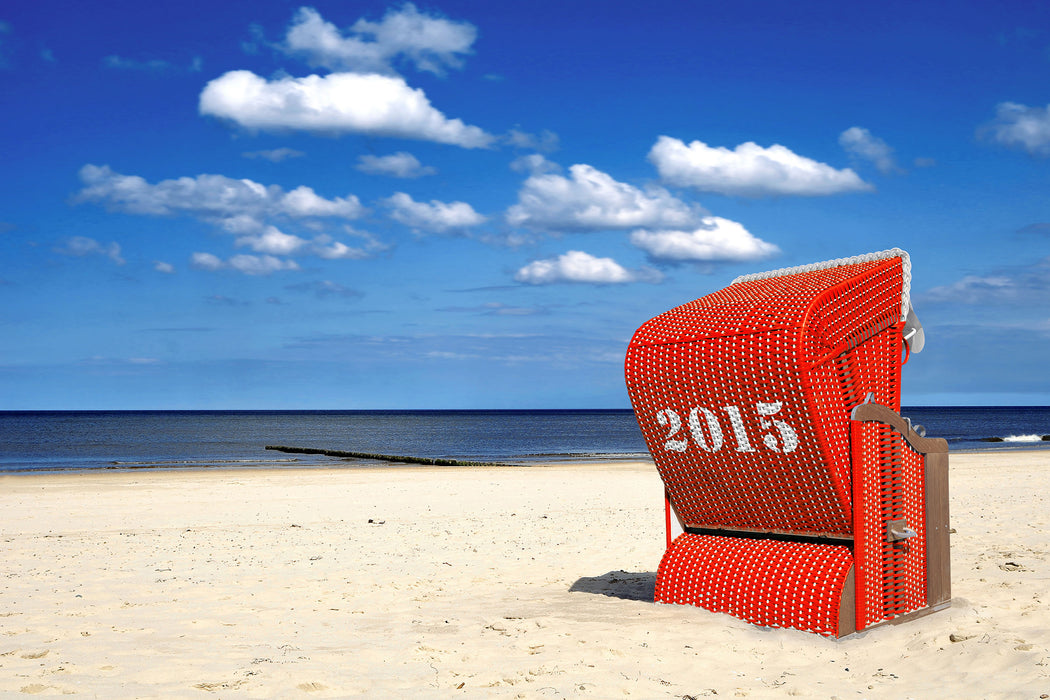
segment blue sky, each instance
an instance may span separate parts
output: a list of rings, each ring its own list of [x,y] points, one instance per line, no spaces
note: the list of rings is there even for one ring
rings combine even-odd
[[[293,408],[496,408],[627,407],[622,358],[633,331],[651,316],[725,286],[740,274],[900,247],[913,256],[915,305],[926,330],[927,348],[904,368],[904,404],[1050,404],[1050,199],[1050,9],[1040,3],[588,2],[166,2],[57,3],[16,0],[0,10],[0,409]]]

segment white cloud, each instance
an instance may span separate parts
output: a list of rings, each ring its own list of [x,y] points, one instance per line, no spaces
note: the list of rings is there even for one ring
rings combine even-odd
[[[730,261],[752,261],[767,258],[781,252],[777,246],[757,238],[739,223],[719,217],[704,217],[699,227],[693,230],[639,230],[632,232],[630,239],[632,244],[645,251],[650,259],[656,262],[677,263]]]
[[[558,164],[546,159],[543,155],[536,153],[522,156],[516,159],[510,163],[510,168],[516,172],[528,173],[532,175],[560,172],[561,168]]]
[[[354,248],[324,232],[321,220],[354,220],[366,212],[355,195],[325,199],[309,187],[301,186],[286,192],[277,185],[266,186],[248,179],[237,180],[220,175],[201,175],[161,181],[153,185],[141,177],[118,174],[106,166],[85,165],[79,172],[85,187],[74,197],[75,201],[100,203],[116,211],[149,216],[190,216],[217,226],[222,230],[236,236],[235,246],[248,248],[263,256],[239,255],[224,261],[212,254],[200,253],[193,258],[194,266],[203,269],[233,269],[252,274],[263,274],[282,269],[299,269],[295,262],[279,260],[273,256],[313,255],[325,259],[365,259],[387,248],[369,234],[344,226],[346,235],[364,240],[363,245]],[[296,224],[315,233],[311,239],[282,231],[273,221]],[[158,261],[155,270],[167,272]]]
[[[277,185],[266,186],[248,179],[236,179],[210,174],[167,180],[152,184],[140,177],[120,174],[105,166],[88,165],[80,169],[80,177],[85,186],[76,196],[75,200],[101,203],[114,210],[134,214],[159,216],[188,215],[218,224],[232,233],[248,233],[262,228],[264,220],[270,217],[306,218],[323,217],[356,219],[365,211],[355,195],[326,199],[319,196],[309,187],[301,186],[287,193]]]
[[[293,149],[285,147],[275,149],[243,152],[242,156],[253,159],[260,158],[274,162],[281,162],[287,159],[302,157],[305,155],[303,152]]]
[[[312,188],[305,186],[300,186],[286,193],[281,200],[278,211],[296,218],[305,217],[333,217],[351,219],[359,217],[362,213],[362,208],[358,199],[354,196],[343,198],[326,199],[316,194]]]
[[[468,22],[451,20],[419,12],[412,3],[406,3],[398,9],[389,8],[382,20],[375,23],[361,18],[344,34],[333,24],[324,20],[315,8],[303,7],[298,10],[286,35],[283,50],[301,56],[311,65],[341,71],[391,73],[396,59],[402,56],[417,69],[440,75],[448,68],[462,67],[462,57],[469,54],[477,33],[475,27]]]
[[[194,267],[205,270],[214,271],[221,269],[223,266],[223,261],[212,253],[196,252],[191,255],[191,262]]]
[[[450,230],[461,229],[481,224],[488,219],[475,211],[469,204],[459,201],[448,203],[433,200],[429,203],[414,201],[407,193],[399,192],[383,201],[392,209],[391,217],[401,223],[417,230],[442,233]]]
[[[114,241],[104,245],[92,238],[81,236],[75,236],[66,240],[63,245],[55,250],[61,254],[73,257],[82,257],[96,255],[107,257],[118,265],[124,265],[125,261],[121,254],[121,246]]]
[[[429,166],[423,166],[415,156],[407,152],[401,151],[384,156],[364,155],[359,157],[356,169],[367,174],[385,175],[402,178],[415,178],[435,174],[438,170]]]
[[[190,259],[194,267],[209,271],[218,271],[224,269],[230,269],[247,274],[257,276],[265,276],[277,271],[286,270],[299,270],[298,264],[291,260],[283,260],[270,255],[264,255],[260,256],[243,254],[233,256],[225,261],[210,253],[195,252]]]
[[[258,256],[241,254],[233,256],[225,263],[232,269],[251,275],[268,275],[275,271],[286,270],[298,270],[299,266],[294,261],[288,260],[281,260],[270,255]]]
[[[570,177],[549,173],[536,173],[528,178],[519,192],[519,202],[508,209],[506,218],[510,224],[548,230],[585,231],[642,227],[685,227],[695,224],[701,213],[698,208],[679,201],[663,188],[653,187],[643,191],[625,183],[618,182],[605,173],[585,164],[577,164],[569,167]]]
[[[558,257],[535,261],[519,269],[515,276],[516,281],[536,285],[562,283],[618,284],[640,281],[657,282],[663,277],[656,271],[646,269],[638,270],[628,270],[611,258],[599,258],[582,251],[570,251]]]
[[[171,264],[163,261],[154,261],[154,267],[155,271],[166,274],[172,274],[176,272],[175,267]]]
[[[967,275],[952,283],[932,288],[916,296],[921,303],[1008,304],[1014,309],[1029,307],[1045,309],[1050,296],[1050,256],[1033,263],[1002,268],[983,275]]]
[[[985,276],[967,275],[953,283],[932,288],[920,296],[923,300],[934,303],[942,302],[973,303],[996,299],[1001,300],[1014,297],[1018,290],[1018,284],[1008,276]]]
[[[449,119],[432,106],[422,90],[409,87],[401,77],[375,74],[336,73],[325,76],[312,75],[300,78],[284,77],[268,81],[248,70],[230,71],[209,82],[199,96],[199,110],[201,114],[230,120],[249,129],[274,130],[302,130],[323,133],[353,132],[381,136],[422,140],[482,149],[491,145],[495,138],[478,127],[467,125],[458,119]]]
[[[516,129],[511,129],[504,138],[507,143],[517,148],[533,150],[544,152],[552,152],[559,149],[559,137],[553,132],[548,130],[544,130],[538,134],[533,134]]]
[[[839,144],[852,156],[869,161],[883,174],[891,174],[900,171],[893,154],[893,149],[881,139],[873,136],[869,130],[861,127],[854,126],[842,132],[839,137]]]
[[[375,248],[369,247],[351,247],[339,241],[332,241],[328,240],[323,244],[315,244],[313,252],[319,257],[330,260],[348,259],[357,260],[365,259],[373,256],[379,250],[386,250],[387,246],[378,243]]]
[[[252,236],[244,236],[237,239],[236,245],[249,247],[255,252],[273,255],[293,255],[309,243],[304,239],[294,235],[286,234],[273,226],[268,226],[263,232]]]
[[[687,145],[681,140],[661,135],[648,156],[664,181],[672,185],[728,195],[756,196],[793,195],[813,196],[872,190],[872,186],[864,181],[851,169],[838,170],[828,165],[798,155],[787,148],[777,144],[764,148],[752,142],[740,144],[733,151],[723,147],[713,148],[697,140]]]
[[[315,249],[318,256],[327,259],[361,259],[368,258],[388,250],[389,246],[384,244],[369,232],[357,230],[349,226],[343,226],[344,234],[361,241],[360,245],[353,247],[338,241],[333,241],[325,236],[319,236],[314,242]]]
[[[370,234],[347,228],[347,232],[351,235],[364,240],[364,246],[352,247],[324,233],[309,240],[295,235],[285,233],[273,226],[269,226],[260,233],[239,237],[234,244],[239,247],[250,247],[254,252],[277,256],[314,255],[323,259],[366,259],[388,248]]]
[[[1020,147],[1032,155],[1050,156],[1050,104],[1045,108],[1033,107],[1005,101],[997,106],[996,119],[984,129],[991,134],[991,138],[997,142],[1010,147]]]

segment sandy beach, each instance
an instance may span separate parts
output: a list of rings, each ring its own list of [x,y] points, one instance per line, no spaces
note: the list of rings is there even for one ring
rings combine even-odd
[[[398,468],[313,470],[122,472],[0,477],[0,696],[77,694],[86,697],[597,697],[1037,698],[1050,696],[1050,503],[1050,451],[951,455],[953,607],[909,624],[881,627],[837,642],[793,630],[760,629],[701,609],[653,604],[654,577],[664,545],[661,481],[649,463],[498,468]]]

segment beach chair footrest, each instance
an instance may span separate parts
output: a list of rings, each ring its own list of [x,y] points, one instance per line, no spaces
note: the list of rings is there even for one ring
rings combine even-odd
[[[852,552],[849,546],[817,543],[684,533],[667,550],[660,564],[656,583],[655,600],[661,603],[686,604],[732,615],[756,625],[791,628],[837,637],[853,633],[855,613]]]

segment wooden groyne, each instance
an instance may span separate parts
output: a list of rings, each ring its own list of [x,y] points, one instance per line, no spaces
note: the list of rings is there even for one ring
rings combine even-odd
[[[416,464],[440,466],[505,466],[500,463],[492,462],[482,462],[412,456],[379,454],[325,449],[274,445],[266,445],[265,449],[287,453],[308,454],[317,454],[337,458],[374,460],[398,463]]]

